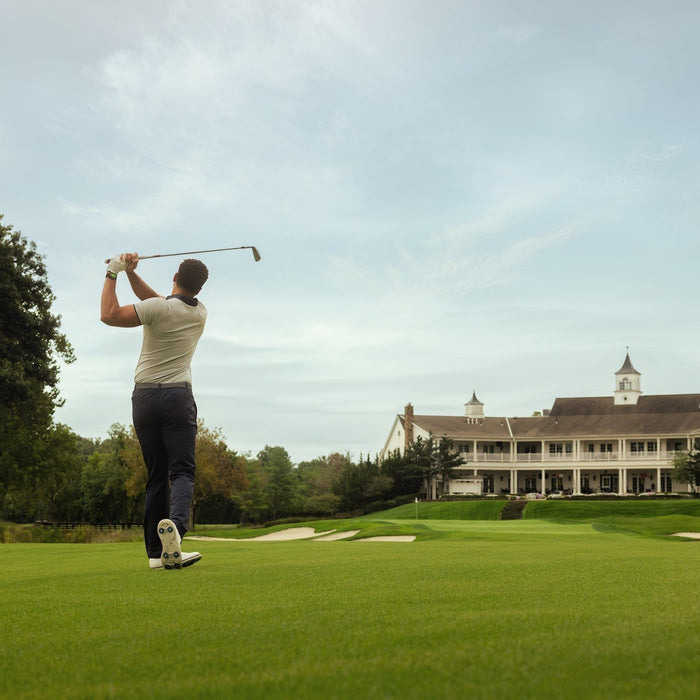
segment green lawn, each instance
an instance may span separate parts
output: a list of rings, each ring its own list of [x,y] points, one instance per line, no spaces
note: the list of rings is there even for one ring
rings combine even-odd
[[[607,500],[538,500],[529,502],[526,508],[524,517],[565,521],[599,520],[608,518],[655,517],[674,515],[682,515],[700,518],[700,499],[688,499],[646,500],[642,498],[635,498],[627,500],[619,499]]]
[[[491,500],[474,500],[435,502],[423,502],[404,505],[382,512],[383,516],[405,519],[434,519],[449,520],[453,519],[466,520],[498,520],[506,501],[499,499]]]
[[[0,544],[0,697],[5,698],[482,698],[680,698],[696,696],[700,681],[697,589],[700,567],[700,543],[665,537],[646,537],[617,525],[606,527],[595,519],[563,522],[531,519],[513,522],[397,518],[394,511],[352,521],[332,521],[334,528],[363,530],[362,535],[414,532],[420,538],[414,543],[358,542],[196,542],[205,559],[180,572],[148,571],[140,543],[86,544]],[[659,513],[629,518],[654,523],[672,516],[694,520],[695,515]],[[314,524],[317,530],[329,529],[328,522]]]

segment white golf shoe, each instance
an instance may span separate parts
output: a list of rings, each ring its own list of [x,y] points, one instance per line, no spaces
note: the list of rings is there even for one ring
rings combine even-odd
[[[158,532],[163,548],[160,560],[156,559],[149,559],[149,564],[150,568],[178,569],[192,565],[201,559],[202,555],[198,552],[193,552],[189,553],[181,551],[181,538],[175,524],[169,519],[162,519],[158,525]]]
[[[186,567],[195,563],[201,559],[202,555],[198,552],[194,552],[190,553],[186,552],[181,552],[181,567]],[[173,569],[179,567],[171,566],[164,566],[160,558],[149,558],[149,569],[162,569],[166,568]]]

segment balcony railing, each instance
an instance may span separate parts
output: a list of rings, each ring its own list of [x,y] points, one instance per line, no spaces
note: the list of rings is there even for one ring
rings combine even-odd
[[[671,461],[677,453],[673,451],[664,451],[656,452],[652,451],[644,452],[636,452],[628,451],[624,453],[613,452],[597,453],[592,453],[582,452],[578,461],[596,462],[617,461],[621,459],[628,460],[651,461]]]
[[[588,462],[600,462],[617,461],[619,458],[619,452],[609,452],[597,453],[585,452],[581,454],[580,460]]]
[[[570,462],[605,463],[623,460],[632,461],[670,462],[677,453],[672,451],[664,451],[660,452],[628,452],[624,453],[612,452],[596,453],[583,452],[577,457],[572,453],[516,453],[514,457],[509,453],[459,453],[463,460],[468,463],[515,463]]]

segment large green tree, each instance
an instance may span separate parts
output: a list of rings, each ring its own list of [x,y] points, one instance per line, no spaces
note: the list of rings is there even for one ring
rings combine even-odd
[[[35,245],[10,225],[5,225],[0,214],[0,361],[0,510],[0,514],[9,515],[14,503],[21,500],[35,489],[41,476],[34,467],[41,462],[42,443],[52,428],[54,411],[61,403],[58,388],[60,360],[70,364],[75,358],[72,347],[61,329],[61,317],[51,312],[55,298],[48,283],[46,266]]]
[[[340,508],[345,511],[352,512],[360,510],[370,502],[382,499],[383,493],[388,487],[387,479],[392,480],[386,476],[383,484],[376,480],[380,475],[378,465],[367,460],[361,461],[357,464],[348,462],[333,482],[333,492],[340,500]]]
[[[432,434],[425,440],[420,436],[408,446],[405,455],[407,461],[412,471],[420,474],[424,493],[428,495],[430,482],[436,477],[437,471],[435,460],[436,444],[434,436]]]
[[[343,454],[337,452],[308,461],[300,462],[297,467],[297,473],[299,480],[299,511],[309,515],[329,515],[337,512],[340,507],[340,498],[333,491],[333,483],[351,463],[351,459],[348,453]]]
[[[695,439],[692,449],[680,452],[675,455],[673,461],[674,468],[673,479],[682,483],[690,484],[693,494],[700,485],[700,440]]]
[[[245,479],[244,488],[234,490],[231,496],[232,500],[240,508],[240,525],[244,525],[250,522],[261,522],[267,512],[267,504],[265,492],[265,475],[258,459],[245,458]]]
[[[265,477],[265,494],[270,516],[273,520],[281,516],[289,514],[296,495],[297,481],[294,471],[294,466],[288,453],[283,447],[266,445],[264,449],[259,452],[257,457]]]
[[[197,465],[193,500],[192,504],[190,529],[194,529],[199,509],[204,502],[216,498],[231,499],[233,495],[246,489],[248,485],[246,477],[246,460],[228,448],[220,428],[206,428],[200,419],[198,426],[196,449],[196,461]]]
[[[414,473],[420,473],[424,482],[426,493],[430,491],[430,483],[435,479],[441,494],[445,492],[448,484],[454,473],[455,468],[459,466],[462,462],[461,458],[453,451],[453,441],[445,435],[438,440],[431,433],[426,440],[419,436],[409,447],[405,456],[406,461]]]
[[[441,493],[445,494],[448,488],[449,481],[453,478],[454,474],[456,468],[463,464],[461,457],[454,451],[454,441],[446,436],[442,436],[438,443],[433,456],[435,469],[436,474],[440,477],[440,485]]]
[[[43,511],[37,514],[53,522],[60,521],[76,521],[82,519],[81,475],[84,462],[78,447],[78,436],[67,426],[58,423],[52,427],[45,436],[41,453],[41,460],[35,465],[40,474],[36,489],[33,494],[36,506]]]
[[[392,478],[394,485],[392,495],[394,497],[401,495],[411,495],[415,496],[419,494],[422,482],[424,477],[422,467],[420,463],[413,461],[410,454],[403,455],[399,449],[396,449],[385,459],[380,464],[381,473]]]
[[[81,489],[85,516],[90,522],[98,524],[102,523],[119,522],[133,524],[141,521],[143,496],[145,489],[145,470],[139,446],[133,427],[128,428],[118,423],[111,425],[107,439],[99,443],[99,448],[92,453],[83,466],[81,477]]]

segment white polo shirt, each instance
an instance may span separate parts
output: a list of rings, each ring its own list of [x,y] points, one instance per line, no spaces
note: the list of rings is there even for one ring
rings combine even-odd
[[[198,300],[177,295],[166,298],[159,297],[149,298],[133,305],[143,328],[143,341],[140,355],[135,372],[135,382],[154,382],[161,383],[192,382],[191,360],[204,328],[207,316],[206,307]]]

